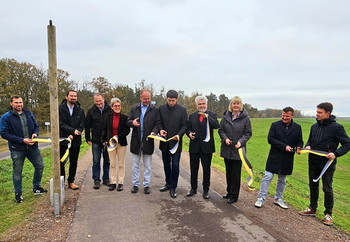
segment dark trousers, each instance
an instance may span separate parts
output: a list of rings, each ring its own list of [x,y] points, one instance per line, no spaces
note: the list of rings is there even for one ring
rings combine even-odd
[[[70,162],[69,169],[68,184],[74,182],[76,173],[77,167],[78,158],[80,150],[80,145],[76,147],[74,147],[72,146],[69,150],[69,164]],[[64,145],[60,145],[60,157],[62,157],[65,153],[67,146],[63,144]],[[65,176],[65,164],[62,162],[60,162],[61,177],[62,176],[66,177]]]
[[[319,192],[319,181],[313,183],[313,179],[317,179],[323,169],[325,163],[321,162],[317,162],[317,163],[309,161],[309,177],[310,199],[310,207],[315,211],[317,211]],[[334,198],[332,185],[334,172],[335,172],[336,166],[335,164],[332,164],[323,175],[321,179],[322,179],[323,190],[324,194],[324,205],[325,209],[324,214],[328,213],[328,214],[332,215],[332,211],[334,203]]]
[[[163,149],[162,151],[162,156],[164,168],[166,185],[170,188],[172,189],[176,189],[177,188],[179,173],[179,164],[180,160],[181,152],[178,152],[174,154],[171,154],[169,150],[164,151]]]
[[[209,191],[210,183],[210,170],[211,164],[212,154],[204,154],[200,149],[200,153],[190,153],[190,160],[191,180],[191,188],[193,189],[197,189],[198,179],[198,174],[200,159],[201,161],[203,172],[203,184],[202,182],[204,192]]]
[[[232,199],[237,200],[239,195],[240,189],[241,177],[241,173],[242,161],[240,160],[232,160],[224,159],[226,170],[227,191],[228,198]]]

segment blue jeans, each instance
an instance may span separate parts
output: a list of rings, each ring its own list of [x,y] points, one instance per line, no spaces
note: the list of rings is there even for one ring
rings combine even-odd
[[[141,156],[143,156],[144,172],[144,177],[143,186],[146,187],[150,187],[151,175],[151,167],[152,155],[140,155],[132,154],[133,161],[132,172],[132,182],[133,186],[137,186],[138,187],[140,183],[139,181],[140,171],[140,164]]]
[[[101,159],[101,153],[103,157],[103,175],[102,179],[105,180],[105,179],[109,179],[109,175],[110,163],[108,152],[107,150],[102,144],[98,143],[92,143],[92,153],[93,157],[92,174],[92,179],[99,182],[101,181],[100,177],[101,167],[100,163]]]
[[[44,166],[43,159],[38,148],[36,149],[32,149],[34,148],[28,146],[26,150],[15,151],[11,151],[11,156],[13,163],[13,178],[14,190],[15,194],[22,194],[22,171],[25,158],[27,157],[29,161],[33,164],[35,171],[34,169],[33,184],[33,189],[35,189],[39,187],[41,182]]]
[[[164,151],[163,149],[162,152],[162,156],[164,167],[166,185],[170,188],[172,189],[176,189],[177,188],[179,173],[179,167],[181,152],[178,152],[174,154],[171,154],[169,150]]]
[[[268,171],[265,171],[265,174],[262,179],[260,187],[260,191],[258,196],[259,198],[263,198],[263,200],[265,200],[267,195],[270,183],[272,180],[274,176],[274,174]],[[284,198],[283,197],[283,193],[285,189],[286,183],[286,179],[287,175],[282,175],[278,174],[278,178],[276,188],[275,196],[275,200]]]

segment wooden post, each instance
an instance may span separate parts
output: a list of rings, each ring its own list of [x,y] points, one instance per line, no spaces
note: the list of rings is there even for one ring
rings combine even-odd
[[[49,82],[50,104],[50,117],[51,127],[52,149],[52,164],[53,186],[53,195],[54,213],[59,214],[61,210],[61,204],[60,177],[60,161],[59,138],[59,124],[58,101],[58,93],[57,70],[56,47],[56,31],[55,26],[52,25],[52,19],[47,27],[48,35],[48,50],[49,72]]]

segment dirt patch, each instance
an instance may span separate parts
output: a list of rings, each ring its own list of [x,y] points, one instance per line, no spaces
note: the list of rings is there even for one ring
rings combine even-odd
[[[326,227],[320,219],[300,216],[297,211],[290,207],[286,211],[273,204],[273,198],[269,196],[261,209],[255,208],[254,204],[257,198],[258,191],[249,191],[246,184],[242,184],[241,191],[238,202],[234,205],[254,223],[263,228],[275,238],[279,241],[349,241],[349,236],[343,233],[334,227]],[[74,215],[76,205],[80,190],[74,191],[66,188],[66,201],[60,216],[55,216],[50,205],[50,199],[47,195],[41,200],[34,213],[27,217],[23,223],[8,231],[6,235],[0,241],[66,241],[68,234]],[[226,193],[226,181],[225,174],[213,168],[211,169],[211,188],[222,195]],[[88,151],[86,155],[79,161],[76,179],[76,184],[81,185],[91,161],[91,151]],[[185,170],[189,171],[189,156],[187,152],[182,152],[181,165]],[[202,177],[201,170],[199,176]]]
[[[54,212],[50,204],[50,194],[44,195],[37,205],[34,212],[27,217],[22,223],[9,230],[0,240],[1,241],[66,241],[67,237],[74,215],[76,205],[80,190],[76,190],[66,189],[65,192],[66,199],[60,215],[54,215]],[[78,161],[78,165],[75,183],[80,186],[92,159],[91,151],[89,149],[84,157]]]

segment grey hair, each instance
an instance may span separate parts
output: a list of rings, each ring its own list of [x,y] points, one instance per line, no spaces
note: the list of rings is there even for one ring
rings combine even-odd
[[[197,96],[195,99],[195,101],[196,105],[198,101],[201,100],[205,100],[205,103],[209,102],[208,101],[206,97],[204,96]]]
[[[115,97],[111,99],[110,106],[112,107],[114,103],[118,102],[121,103],[121,100],[118,98]]]

